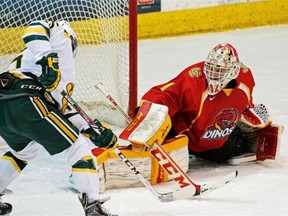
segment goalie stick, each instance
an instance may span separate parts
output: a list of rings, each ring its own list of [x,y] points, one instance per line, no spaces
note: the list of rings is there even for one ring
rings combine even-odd
[[[179,187],[179,189],[170,193],[171,195],[170,201],[175,200],[189,198],[196,196],[201,194],[210,192],[223,186],[233,180],[238,175],[238,171],[235,171],[223,177],[217,181],[200,185],[193,182],[189,177],[177,164],[170,156],[156,141],[151,147],[151,151],[152,156],[156,159],[159,164],[171,177],[174,181]],[[125,118],[129,124],[132,120],[125,112],[117,103],[112,96],[106,93],[101,83],[99,83],[94,86],[100,90],[103,94],[116,108]]]

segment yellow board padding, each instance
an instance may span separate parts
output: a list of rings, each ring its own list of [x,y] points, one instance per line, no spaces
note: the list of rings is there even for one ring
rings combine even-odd
[[[70,22],[70,24],[77,36],[77,40],[80,45],[97,45],[101,44],[107,40],[107,36],[103,26],[115,26],[119,25],[115,31],[115,34],[110,34],[109,40],[112,42],[116,41],[117,42],[122,42],[123,38],[127,31],[127,29],[118,27],[124,22],[128,22],[126,17],[121,16],[119,17],[106,18],[98,19],[91,19],[87,20],[77,21]],[[24,33],[27,26],[23,27],[7,28],[0,29],[0,55],[4,53],[5,54],[10,54],[15,52],[17,53],[24,49],[25,45],[22,39]]]
[[[23,41],[22,38],[24,31],[27,28],[25,27],[19,27],[17,28],[8,28],[0,29],[0,55],[5,54],[18,53],[22,51],[25,46]]]
[[[138,16],[138,38],[142,39],[184,35],[200,33],[215,32],[247,28],[252,27],[283,24],[288,24],[288,4],[287,0],[264,0],[257,2],[251,2],[234,4],[230,4],[201,8],[196,8],[184,10],[169,11],[158,13],[142,14]]]
[[[139,158],[140,161],[142,157],[142,159],[145,158],[151,158],[151,172],[150,183],[153,185],[163,181],[167,181],[169,178],[168,174],[161,168],[159,164],[151,155],[149,151],[140,152],[136,152],[132,150],[131,146],[118,146],[118,147],[122,153],[123,153],[126,158],[131,159]],[[165,141],[162,145],[163,149],[169,154],[173,151],[183,148],[188,149],[188,137],[184,135],[180,135],[176,137]],[[104,163],[109,159],[118,159],[118,157],[113,150],[114,149],[106,149],[101,152],[97,157],[97,164],[100,165]],[[119,163],[123,163],[120,160],[119,158]],[[127,172],[129,172],[128,168],[127,167]]]

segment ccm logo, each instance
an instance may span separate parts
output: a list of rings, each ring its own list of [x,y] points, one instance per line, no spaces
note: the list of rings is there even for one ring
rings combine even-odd
[[[38,91],[42,90],[42,87],[35,85],[34,85],[30,84],[32,85],[24,84],[22,86],[21,84],[21,89],[27,89],[38,90]]]
[[[190,185],[189,181],[187,181],[187,179],[182,174],[178,172],[174,165],[166,158],[164,154],[157,149],[153,150],[151,152],[154,157],[158,162],[163,169],[167,172],[174,181],[178,183],[181,188],[183,188]]]

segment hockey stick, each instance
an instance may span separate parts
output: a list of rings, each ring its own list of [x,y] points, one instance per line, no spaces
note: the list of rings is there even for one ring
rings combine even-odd
[[[113,150],[115,153],[121,160],[138,178],[144,185],[156,198],[162,202],[167,202],[182,198],[180,194],[177,191],[175,192],[160,193],[153,187],[151,185],[136,168],[131,161],[127,158],[125,156],[116,146]],[[61,90],[60,92],[61,94],[68,102],[86,121],[93,130],[96,130],[97,133],[100,133],[100,131],[97,131],[97,126],[94,122],[85,112],[77,103],[72,97],[68,95],[68,94],[65,90]]]
[[[151,147],[150,151],[153,157],[157,160],[159,164],[170,176],[179,187],[178,191],[170,192],[175,194],[175,199],[181,199],[187,198],[209,192],[219,188],[233,180],[238,174],[238,171],[235,171],[225,176],[217,181],[213,183],[200,185],[193,182],[162,147],[156,141]],[[127,122],[130,123],[132,120],[125,112],[117,103],[112,96],[106,93],[101,83],[97,83],[95,87],[99,89],[103,94],[116,108],[121,114],[123,114]],[[176,197],[177,192],[177,198]]]

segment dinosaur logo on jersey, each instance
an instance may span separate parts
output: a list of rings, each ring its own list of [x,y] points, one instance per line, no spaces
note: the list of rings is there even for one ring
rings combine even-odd
[[[204,134],[202,138],[207,139],[220,139],[224,137],[229,135],[234,129],[237,122],[239,118],[238,115],[239,117],[237,110],[234,108],[226,108],[218,113],[215,118],[214,121],[213,125],[208,128]]]
[[[198,68],[193,68],[187,73],[189,73],[189,77],[190,75],[193,79],[193,77],[197,77],[197,78],[201,76],[202,74],[201,68],[197,67]]]

